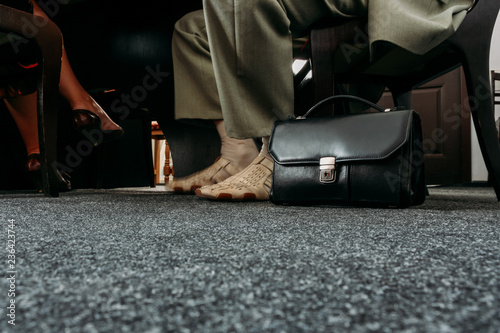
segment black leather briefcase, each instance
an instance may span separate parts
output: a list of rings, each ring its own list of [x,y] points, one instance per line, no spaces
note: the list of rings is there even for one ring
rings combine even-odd
[[[403,110],[399,108],[384,110],[372,103],[352,96],[335,96],[322,101],[309,110],[303,117],[275,122],[269,144],[269,151],[274,160],[274,167],[270,198],[274,204],[307,205],[321,204],[334,205],[363,205],[370,206],[403,207],[422,204],[425,199],[424,160],[421,123],[419,115],[414,110]],[[321,105],[338,99],[351,99],[364,102],[381,112],[370,112],[359,114],[325,117],[307,117]]]

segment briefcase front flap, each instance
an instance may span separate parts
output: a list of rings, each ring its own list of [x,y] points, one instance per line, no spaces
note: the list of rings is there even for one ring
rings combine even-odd
[[[335,157],[337,163],[370,160],[381,160],[391,155],[409,140],[412,118],[415,112],[411,110],[401,110],[381,113],[369,113],[329,117],[323,117],[277,121],[275,122],[269,144],[269,151],[276,163],[283,164],[318,164],[321,158],[328,157]]]

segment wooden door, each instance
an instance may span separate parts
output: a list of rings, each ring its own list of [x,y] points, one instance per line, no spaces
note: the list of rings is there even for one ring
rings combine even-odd
[[[412,108],[418,112],[422,119],[424,142],[426,178],[426,184],[451,184],[471,182],[470,121],[470,113],[462,105],[462,101],[466,106],[468,102],[464,78],[461,69],[456,69],[414,90],[412,96]],[[390,92],[385,92],[379,104],[384,107],[389,107],[393,105]]]

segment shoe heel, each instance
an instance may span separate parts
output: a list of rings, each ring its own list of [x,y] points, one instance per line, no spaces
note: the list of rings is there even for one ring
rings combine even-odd
[[[43,192],[42,178],[41,171],[42,170],[37,170],[35,171],[29,171],[29,174],[34,186],[39,193]]]

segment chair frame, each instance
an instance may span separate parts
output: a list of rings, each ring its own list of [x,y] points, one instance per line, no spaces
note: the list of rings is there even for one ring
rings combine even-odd
[[[500,81],[500,72],[497,72],[493,70],[491,72],[491,81],[492,91],[494,99],[494,105],[500,105],[500,99],[496,99],[499,98],[500,98],[500,89],[497,88],[497,84],[496,81]]]
[[[494,116],[493,96],[489,82],[490,72],[489,68],[490,40],[485,46],[485,41],[477,36],[491,36],[500,7],[500,0],[476,0],[459,29],[438,47],[446,47],[455,50],[458,56],[454,63],[441,63],[437,60],[431,64],[429,71],[411,74],[402,78],[384,77],[371,77],[374,81],[385,84],[391,92],[396,105],[411,106],[411,91],[415,88],[458,67],[463,66],[469,100],[469,105],[483,158],[490,176],[490,180],[500,202],[500,146]],[[356,37],[356,33],[363,30],[366,26],[366,20],[360,19],[331,19],[312,28],[310,37],[311,47],[311,59],[316,101],[334,94],[334,81],[343,82],[350,82],[349,73],[334,75],[333,54],[342,43],[352,43]],[[366,77],[357,77],[356,79],[366,79]]]
[[[37,110],[38,132],[42,173],[43,191],[46,196],[59,197],[58,180],[56,175],[57,169],[57,110],[62,52],[62,35],[59,29],[52,21],[43,19],[37,16],[0,4],[0,31],[19,35],[34,41],[40,50],[39,66],[41,67],[41,74],[38,78],[37,95]],[[31,34],[26,33],[28,25],[36,28],[35,33]]]
[[[500,90],[497,89],[497,85],[496,81],[500,81],[500,72],[497,72],[493,70],[491,72],[491,82],[493,97],[493,104],[496,105],[500,105],[500,99],[496,99],[499,98],[500,98]],[[498,139],[500,144],[500,129],[497,130],[499,130],[499,134]]]

